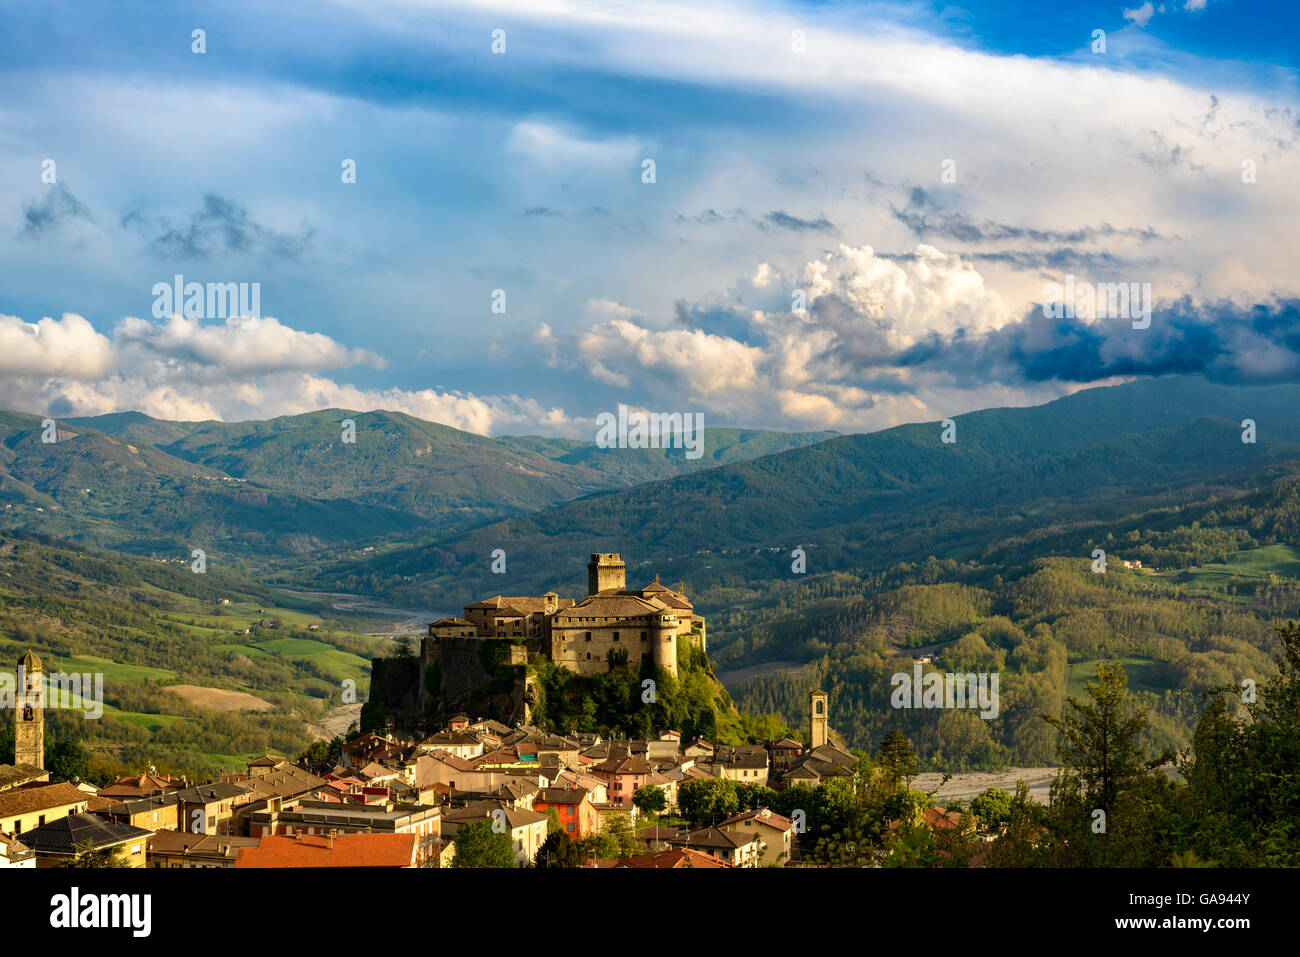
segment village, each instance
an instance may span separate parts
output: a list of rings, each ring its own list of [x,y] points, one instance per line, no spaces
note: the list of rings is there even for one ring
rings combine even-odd
[[[788,738],[749,746],[715,745],[668,730],[649,740],[606,740],[595,734],[557,735],[529,726],[455,716],[445,728],[419,741],[369,731],[344,743],[335,760],[294,762],[269,754],[249,762],[246,771],[200,783],[150,771],[97,788],[86,783],[52,782],[39,762],[0,766],[0,867],[51,867],[98,856],[115,866],[165,868],[353,867],[432,868],[456,866],[457,845],[493,834],[508,839],[512,859],[496,866],[547,866],[546,847],[571,840],[580,868],[713,868],[799,865],[801,821],[764,807],[749,807],[696,828],[672,824],[683,787],[694,781],[725,780],[754,793],[853,777],[855,758],[827,738],[827,698],[819,691],[811,697],[812,741],[806,744]]]

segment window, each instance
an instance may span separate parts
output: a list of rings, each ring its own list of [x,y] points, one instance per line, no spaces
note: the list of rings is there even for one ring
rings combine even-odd
[[[585,640],[587,641],[591,641],[592,639],[592,633],[589,631],[585,633]]]
[[[613,634],[613,641],[615,641],[616,642],[620,640],[619,633],[618,631],[614,631]]]
[[[567,815],[572,816],[575,812],[574,806],[568,806],[567,811]]]
[[[38,827],[43,826],[46,822],[46,816],[43,814],[38,816]]]
[[[645,643],[648,639],[648,633],[643,631],[641,634],[641,641]]]
[[[570,833],[574,832],[575,827],[573,822],[567,822],[567,831]]]

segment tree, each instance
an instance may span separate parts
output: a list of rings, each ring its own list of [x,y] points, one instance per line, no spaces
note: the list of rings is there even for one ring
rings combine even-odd
[[[507,833],[494,831],[491,822],[484,820],[461,825],[454,839],[455,853],[452,866],[459,868],[515,868],[517,864],[511,840]]]
[[[1242,688],[1221,689],[1199,720],[1194,739],[1194,757],[1184,761],[1180,768],[1188,784],[1183,804],[1186,849],[1202,860],[1215,860],[1225,866],[1300,866],[1300,778],[1294,770],[1300,766],[1300,622],[1290,620],[1275,627],[1282,648],[1276,659],[1279,674],[1259,686],[1256,696],[1242,695]],[[1250,720],[1242,721],[1229,709],[1229,698],[1239,697],[1239,706]]]
[[[90,754],[76,741],[65,738],[46,744],[44,755],[44,763],[52,781],[82,781],[89,775]]]
[[[980,824],[986,827],[993,827],[1001,823],[1010,822],[1013,796],[1004,790],[998,788],[990,787],[971,800],[970,810]]]
[[[1127,677],[1120,663],[1098,662],[1096,682],[1088,681],[1085,686],[1093,704],[1085,704],[1073,697],[1067,699],[1071,712],[1058,718],[1043,714],[1042,718],[1060,732],[1057,749],[1063,775],[1068,778],[1077,776],[1083,796],[1090,806],[1111,812],[1120,794],[1151,766],[1141,760],[1137,738],[1147,725],[1146,712],[1133,703],[1127,691]]]
[[[533,866],[540,868],[564,869],[581,867],[583,857],[578,846],[566,831],[560,830],[550,834],[539,850]]]
[[[882,767],[888,779],[895,785],[909,781],[918,772],[918,760],[906,737],[900,729],[894,727],[882,742],[877,753],[878,764]]]
[[[635,789],[633,796],[633,804],[645,814],[658,814],[667,809],[667,797],[662,788],[654,785],[646,785]]]
[[[95,850],[92,840],[88,838],[84,842],[79,842],[74,845],[74,857],[70,860],[62,862],[56,866],[66,868],[120,868],[126,866],[121,857],[121,849],[117,847],[106,848],[101,850]]]
[[[680,813],[696,827],[714,824],[739,812],[739,800],[735,783],[726,778],[703,778],[683,782],[678,788],[678,804]]]
[[[639,853],[643,848],[628,816],[618,815],[611,820],[606,827],[606,832],[617,845],[618,857],[630,856]]]

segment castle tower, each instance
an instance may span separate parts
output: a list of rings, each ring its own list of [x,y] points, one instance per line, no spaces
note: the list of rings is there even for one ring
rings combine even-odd
[[[665,612],[654,617],[650,634],[652,657],[655,668],[677,676],[677,658],[676,635],[678,620],[676,615],[670,612]]]
[[[15,764],[25,764],[44,769],[43,694],[43,667],[40,658],[29,650],[18,662],[18,693],[15,703]]]
[[[826,692],[818,690],[812,692],[810,696],[810,718],[811,738],[810,749],[814,749],[828,743],[828,696]]]
[[[626,590],[626,566],[619,553],[593,553],[588,564],[588,576],[589,596],[608,589]]]

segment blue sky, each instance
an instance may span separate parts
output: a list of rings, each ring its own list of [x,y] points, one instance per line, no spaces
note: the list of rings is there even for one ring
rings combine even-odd
[[[1300,201],[1294,4],[1260,2],[883,4],[377,0],[306,5],[11,2],[0,15],[0,405],[61,416],[135,408],[169,418],[251,418],[324,407],[395,408],[478,432],[594,435],[594,416],[619,405],[704,413],[707,425],[860,431],[1000,404],[1025,404],[1134,375],[1195,370],[1230,381],[1292,380],[1299,371],[1293,229]],[[1148,284],[1155,304],[1149,330],[1104,316],[1044,322],[1044,289],[1069,274],[1082,281]],[[260,283],[261,322],[154,315],[154,287],[180,273],[189,281]],[[205,30],[206,53],[192,52],[193,30]],[[505,53],[492,53],[492,31],[505,30]],[[494,290],[505,291],[506,314],[491,311]],[[343,161],[356,162],[356,183],[342,182]]]

